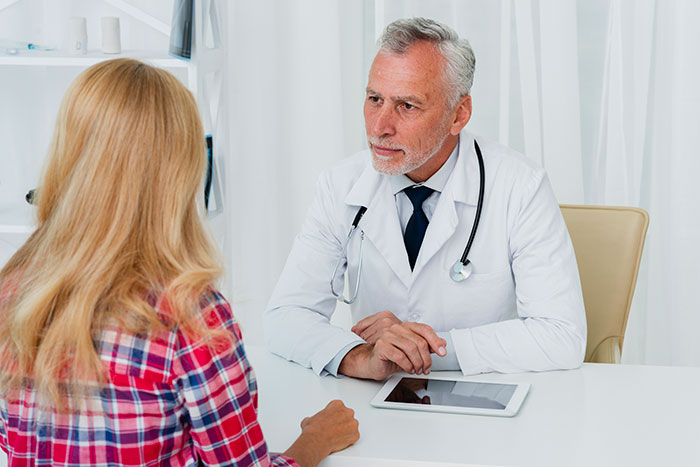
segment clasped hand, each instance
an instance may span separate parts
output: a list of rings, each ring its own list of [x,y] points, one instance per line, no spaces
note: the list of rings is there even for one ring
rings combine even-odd
[[[446,341],[438,336],[432,328],[425,324],[413,322],[402,322],[392,313],[388,311],[382,311],[360,321],[351,329],[369,344],[351,350],[341,364],[341,372],[348,375],[375,379],[380,380],[393,373],[402,370],[412,374],[429,374],[432,363],[431,352],[442,356],[446,355]]]

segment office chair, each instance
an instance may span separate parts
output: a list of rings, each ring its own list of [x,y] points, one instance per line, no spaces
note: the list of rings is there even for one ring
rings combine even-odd
[[[639,208],[572,205],[560,205],[561,210],[572,240],[579,269],[587,320],[588,334],[585,361],[599,363],[619,363],[621,355],[627,321],[633,297],[649,219],[647,212]]]

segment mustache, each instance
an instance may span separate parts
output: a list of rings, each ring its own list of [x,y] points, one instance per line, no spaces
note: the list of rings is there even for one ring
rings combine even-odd
[[[373,137],[368,137],[368,142],[373,146],[378,146],[394,150],[400,150],[405,152],[405,149],[401,146],[397,145],[386,139]]]

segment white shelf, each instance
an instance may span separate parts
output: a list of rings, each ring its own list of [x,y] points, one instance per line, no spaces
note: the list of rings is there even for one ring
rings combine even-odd
[[[26,50],[13,55],[0,55],[0,65],[15,66],[31,66],[88,67],[102,61],[123,57],[133,58],[146,61],[156,66],[167,68],[188,68],[189,62],[184,60],[172,57],[165,52],[151,51],[124,51],[119,54],[105,54],[100,51],[89,51],[84,55],[70,55],[63,51],[48,51]]]
[[[25,203],[24,205],[20,204],[14,205],[0,205],[0,234],[25,234],[33,232],[35,228],[35,207]]]
[[[25,204],[9,205],[0,205],[0,234],[26,234],[34,231],[36,223],[35,212],[37,208],[25,202]],[[218,232],[223,229],[224,217],[222,211],[207,211],[205,217],[212,226],[213,229]]]

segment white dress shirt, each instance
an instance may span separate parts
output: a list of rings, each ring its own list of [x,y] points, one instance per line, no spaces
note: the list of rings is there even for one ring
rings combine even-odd
[[[403,190],[409,187],[421,185],[430,188],[434,191],[422,204],[422,208],[429,222],[439,202],[440,195],[444,189],[455,166],[458,158],[459,144],[457,144],[449,157],[436,173],[423,183],[417,184],[404,174],[392,176],[388,177],[393,191],[402,232],[405,233],[406,226],[413,212],[413,206],[409,198]]]

